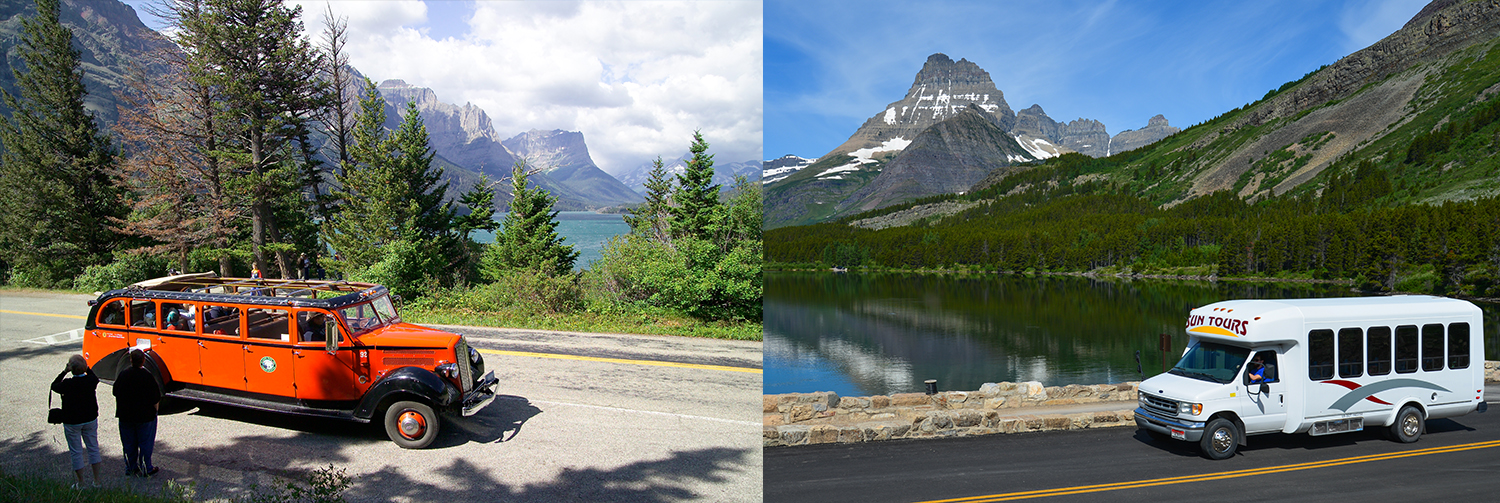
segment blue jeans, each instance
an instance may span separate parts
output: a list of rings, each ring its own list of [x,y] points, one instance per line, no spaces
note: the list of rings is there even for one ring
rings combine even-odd
[[[65,424],[64,428],[73,470],[80,470],[91,464],[99,464],[102,460],[97,435],[98,425],[97,420],[79,424]]]
[[[154,468],[151,458],[154,447],[156,432],[157,421],[153,420],[145,423],[137,423],[121,421],[119,425],[121,438],[126,460],[127,474],[138,473],[144,474]]]

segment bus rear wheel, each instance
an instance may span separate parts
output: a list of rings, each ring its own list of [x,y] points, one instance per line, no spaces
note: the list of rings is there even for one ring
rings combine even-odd
[[[1420,437],[1423,431],[1425,421],[1421,412],[1416,406],[1406,405],[1400,409],[1395,420],[1390,428],[1390,436],[1393,440],[1403,443],[1409,443],[1416,442]]]
[[[1205,456],[1214,460],[1220,460],[1232,457],[1237,449],[1240,434],[1235,422],[1222,418],[1217,418],[1210,421],[1205,428],[1203,437],[1200,441],[1200,448]]]

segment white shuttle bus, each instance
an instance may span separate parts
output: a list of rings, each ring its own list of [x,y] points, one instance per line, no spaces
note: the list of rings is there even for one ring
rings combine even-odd
[[[1135,423],[1154,438],[1198,442],[1206,458],[1230,458],[1249,435],[1281,432],[1323,435],[1388,427],[1390,439],[1413,443],[1423,434],[1426,419],[1454,417],[1487,410],[1483,397],[1483,323],[1480,309],[1469,302],[1432,296],[1379,297],[1278,300],[1231,300],[1191,310],[1185,327],[1190,341],[1180,360],[1171,370],[1141,382]]]

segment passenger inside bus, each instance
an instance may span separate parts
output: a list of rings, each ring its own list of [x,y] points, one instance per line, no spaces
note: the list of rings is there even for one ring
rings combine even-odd
[[[1247,372],[1250,382],[1255,383],[1263,382],[1268,383],[1273,383],[1278,381],[1275,369],[1275,352],[1264,351],[1256,353]]]

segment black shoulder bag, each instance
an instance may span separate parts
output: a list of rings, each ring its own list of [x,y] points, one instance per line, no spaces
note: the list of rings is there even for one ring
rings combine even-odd
[[[63,421],[63,410],[60,408],[51,408],[52,400],[52,390],[49,389],[49,410],[47,420],[49,424],[61,424]]]

